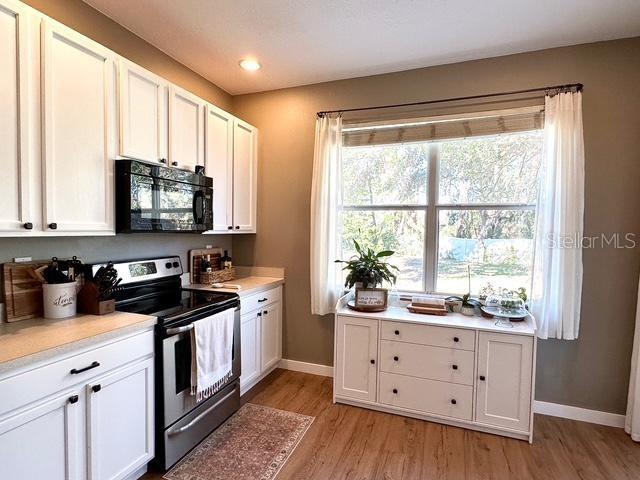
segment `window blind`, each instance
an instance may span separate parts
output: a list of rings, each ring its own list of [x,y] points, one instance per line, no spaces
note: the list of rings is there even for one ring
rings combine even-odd
[[[381,122],[372,122],[347,125],[343,126],[343,146],[348,147],[430,141],[435,141],[447,139],[473,137],[534,130],[543,128],[544,112],[542,106],[532,106],[513,109],[466,114],[445,115],[433,117],[407,119],[403,121],[396,120]]]

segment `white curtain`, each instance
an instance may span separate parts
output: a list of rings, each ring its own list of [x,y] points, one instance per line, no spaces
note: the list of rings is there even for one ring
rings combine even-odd
[[[337,228],[340,200],[340,172],[342,137],[342,117],[326,115],[317,118],[316,129],[311,200],[310,276],[311,290],[311,309],[313,314],[325,315],[334,311],[335,305],[341,291],[339,277],[340,264],[334,263],[337,258]]]
[[[625,424],[625,431],[630,434],[632,439],[637,442],[640,442],[640,285],[636,313],[635,331],[632,357],[631,362],[631,372],[629,385],[628,400]]]
[[[534,259],[534,274],[531,301],[532,311],[538,322],[538,336],[542,338],[577,339],[579,330],[582,283],[582,244],[584,201],[584,156],[582,114],[582,94],[569,92],[545,97],[544,151],[541,168],[540,185],[537,205]]]

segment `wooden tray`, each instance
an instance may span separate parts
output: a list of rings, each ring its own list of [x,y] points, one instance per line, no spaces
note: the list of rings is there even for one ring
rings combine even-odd
[[[411,304],[407,306],[408,310],[413,313],[433,315],[445,316],[449,313],[445,307],[433,307],[415,306]]]
[[[356,311],[365,312],[381,312],[386,310],[388,306],[364,307],[356,307],[355,302],[355,300],[349,300],[347,304],[348,308],[349,308]]]

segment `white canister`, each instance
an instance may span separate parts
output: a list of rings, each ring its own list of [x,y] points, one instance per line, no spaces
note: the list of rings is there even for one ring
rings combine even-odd
[[[44,318],[57,319],[72,317],[76,314],[77,304],[77,287],[76,282],[67,282],[69,283],[51,284],[43,284],[43,292]]]

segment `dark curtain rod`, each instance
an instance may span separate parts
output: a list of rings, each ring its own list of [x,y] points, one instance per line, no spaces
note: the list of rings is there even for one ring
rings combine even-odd
[[[341,114],[349,112],[363,111],[392,108],[398,108],[425,105],[459,101],[473,100],[492,97],[513,95],[540,92],[545,92],[546,95],[554,90],[556,94],[562,92],[570,91],[574,89],[578,92],[583,91],[583,84],[582,83],[571,84],[551,86],[536,88],[495,93],[443,99],[409,103],[356,108],[338,110],[324,111],[317,112],[317,116],[321,117],[332,114]]]

